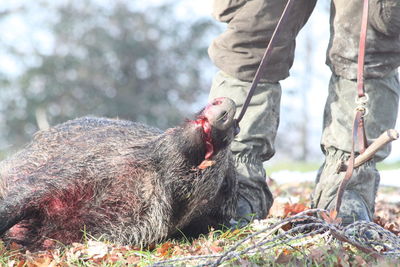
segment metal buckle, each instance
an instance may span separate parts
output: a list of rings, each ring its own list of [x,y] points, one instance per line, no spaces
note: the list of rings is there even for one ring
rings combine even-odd
[[[358,111],[362,112],[362,117],[364,117],[368,115],[369,111],[367,107],[367,103],[369,102],[369,96],[366,92],[364,95],[365,96],[360,97],[356,96],[355,101],[356,105],[357,105],[355,110]]]
[[[363,105],[363,106],[367,104],[369,101],[369,95],[366,93],[364,93],[364,96],[360,97],[358,97],[358,94],[355,99],[355,103],[358,105]]]

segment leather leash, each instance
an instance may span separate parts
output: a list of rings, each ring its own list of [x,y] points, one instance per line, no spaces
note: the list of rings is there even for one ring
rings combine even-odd
[[[369,99],[364,89],[364,68],[365,54],[368,20],[369,0],[363,0],[363,10],[360,35],[358,60],[357,77],[357,96],[355,101],[357,105],[356,109],[356,113],[353,125],[352,134],[352,147],[349,160],[348,161],[348,166],[344,177],[338,189],[335,209],[336,215],[339,213],[343,197],[344,191],[353,174],[354,170],[355,150],[355,144],[358,140],[360,154],[364,153],[368,146],[365,132],[364,121],[364,116],[366,116],[368,112],[366,105],[367,105]]]
[[[279,20],[266,49],[264,53],[255,75],[244,103],[240,113],[235,121],[236,121],[236,132],[240,132],[239,123],[242,119],[249,105],[250,101],[266,67],[268,59],[269,59],[273,49],[276,45],[277,37],[281,31],[283,24],[287,21],[289,12],[293,6],[294,0],[288,0],[288,1]]]

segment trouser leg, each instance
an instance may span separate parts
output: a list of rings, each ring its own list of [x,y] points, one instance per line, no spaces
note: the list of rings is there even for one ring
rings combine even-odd
[[[279,81],[287,77],[293,62],[296,36],[308,19],[315,5],[316,0],[300,0],[295,2],[293,7],[288,14],[291,19],[287,21],[280,33],[265,70],[262,74],[261,81],[257,88],[245,115],[240,124],[241,132],[234,140],[231,147],[235,160],[239,183],[239,196],[236,220],[243,218],[264,218],[268,213],[273,201],[272,195],[265,181],[266,177],[262,162],[271,158],[274,153],[274,142],[279,121],[279,114],[281,90]],[[237,1],[215,1],[213,14],[219,21],[227,23],[227,29],[213,41],[209,48],[210,57],[217,67],[223,71],[217,74],[214,80],[210,94],[210,98],[223,96],[231,98],[235,101],[238,109],[242,107],[258,67],[287,1],[263,0],[248,1],[244,0]]]
[[[326,158],[318,173],[312,202],[314,207],[330,209],[334,208],[336,200],[338,188],[344,177],[344,173],[336,174],[336,168],[341,160],[348,160],[352,145],[352,130],[356,105],[357,84],[356,82],[358,66],[357,62],[359,54],[358,47],[360,35],[360,27],[363,5],[362,1],[332,0],[330,26],[330,39],[327,56],[327,63],[333,73],[330,83],[329,92],[324,114],[324,125],[321,145]],[[369,113],[364,117],[367,137],[371,142],[384,131],[395,126],[398,108],[398,101],[400,88],[396,69],[399,64],[398,28],[393,19],[398,17],[395,1],[390,0],[374,1],[370,2],[370,9],[368,21],[368,32],[364,71],[365,82],[365,90],[369,97],[368,107]],[[376,162],[382,160],[390,154],[390,145],[388,145],[376,154],[374,158],[355,170],[345,190],[339,215],[345,224],[358,220],[371,220],[373,216],[376,194],[379,184],[379,174],[376,168]]]
[[[265,0],[237,0],[233,1],[229,0],[214,0],[213,15],[220,21],[227,23],[226,30],[214,39],[210,46],[208,51],[211,59],[218,68],[228,74],[242,81],[252,81],[262,58],[268,43],[271,38],[275,28],[286,5],[287,1]],[[262,82],[277,82],[284,79],[289,76],[289,70],[293,64],[295,45],[295,38],[308,19],[315,5],[316,0],[297,0],[292,2],[293,5],[287,14],[289,18],[281,29],[276,41],[276,45],[273,49],[261,78]]]
[[[340,184],[344,177],[344,173],[336,174],[336,169],[341,160],[347,160],[351,151],[352,137],[352,128],[356,106],[355,101],[357,92],[356,87],[356,81],[346,79],[333,75],[330,82],[329,93],[324,113],[324,126],[321,144],[326,157],[324,162],[319,171],[313,196],[313,207],[328,209],[334,208],[337,192]],[[382,160],[390,154],[390,145],[386,145],[383,149],[376,154],[374,158],[355,170],[352,177],[345,190],[339,216],[341,216],[345,225],[357,220],[371,220],[374,212],[375,198],[379,183],[379,174],[375,166],[376,162]],[[400,86],[396,70],[386,77],[365,80],[365,91],[369,95],[368,112],[365,118],[365,128],[368,140],[372,141],[386,130],[394,127],[396,121]]]
[[[260,83],[257,88],[244,117],[240,123],[240,132],[235,138],[231,146],[231,149],[234,155],[239,184],[239,196],[236,220],[243,218],[247,220],[254,218],[261,219],[266,217],[273,202],[273,198],[266,182],[266,174],[262,162],[272,157],[275,152],[274,142],[279,122],[281,88],[279,83]],[[231,98],[237,104],[238,115],[242,107],[250,87],[250,83],[239,80],[222,72],[220,72],[215,76],[209,97],[210,99],[223,96]]]

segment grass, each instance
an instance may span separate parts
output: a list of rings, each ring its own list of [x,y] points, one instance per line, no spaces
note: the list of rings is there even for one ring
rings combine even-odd
[[[84,231],[84,238],[81,244],[75,244],[58,249],[35,253],[29,253],[22,251],[6,249],[0,240],[0,266],[94,266],[148,266],[158,261],[171,259],[171,258],[222,253],[227,250],[234,244],[257,230],[257,226],[253,224],[237,230],[229,229],[217,230],[193,240],[186,238],[178,240],[169,240],[147,249],[140,249],[112,244],[101,238],[96,240]],[[385,259],[378,261],[349,245],[324,237],[312,243],[300,245],[290,242],[278,245],[272,249],[256,252],[226,262],[224,266],[365,266],[400,266],[400,260]],[[320,167],[318,163],[287,162],[267,166],[267,172],[270,173],[285,170],[304,172],[315,171]],[[292,190],[297,190],[298,195],[304,195],[305,186],[288,185],[279,187],[281,194],[286,194],[292,196],[297,194]],[[378,164],[378,170],[400,169],[400,162]],[[244,244],[241,249],[245,248],[250,244]]]
[[[292,161],[288,161],[286,162],[280,162],[274,163],[272,164],[268,162],[265,164],[267,173],[270,175],[272,173],[285,170],[292,171],[304,172],[308,172],[317,170],[320,166],[320,164],[315,162],[310,162]]]
[[[398,162],[390,162],[392,163],[381,162],[377,164],[377,169],[380,170],[393,170],[400,169],[400,161]]]
[[[191,240],[184,238],[176,240],[169,240],[147,249],[138,249],[130,247],[114,245],[106,241],[93,240],[90,236],[81,244],[75,244],[59,249],[35,253],[28,253],[6,250],[0,241],[0,266],[76,266],[80,267],[93,266],[148,266],[160,261],[190,256],[215,254],[224,252],[237,242],[254,233],[261,228],[269,225],[277,219],[273,219],[259,221],[240,229],[215,230],[210,233]],[[270,249],[264,249],[254,250],[250,253],[223,262],[223,266],[376,266],[398,266],[399,260],[384,259],[379,261],[349,245],[331,238],[327,236],[320,236],[316,239],[305,238],[284,242],[278,240],[267,243],[277,245]],[[264,240],[265,236],[257,235],[248,242],[241,245],[236,251],[238,252]],[[195,262],[183,261],[163,264],[159,266],[192,266],[203,262]],[[281,228],[274,235],[285,232]]]

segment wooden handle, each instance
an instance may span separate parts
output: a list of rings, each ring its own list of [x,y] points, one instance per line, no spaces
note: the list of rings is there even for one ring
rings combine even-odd
[[[396,140],[399,138],[399,134],[396,130],[392,129],[389,129],[380,135],[374,142],[369,145],[365,152],[361,154],[355,158],[354,167],[355,168],[359,167],[367,161],[371,159],[376,153],[379,150],[385,145],[392,141]],[[337,169],[337,173],[344,171],[346,171],[347,167],[347,163],[341,162]]]

